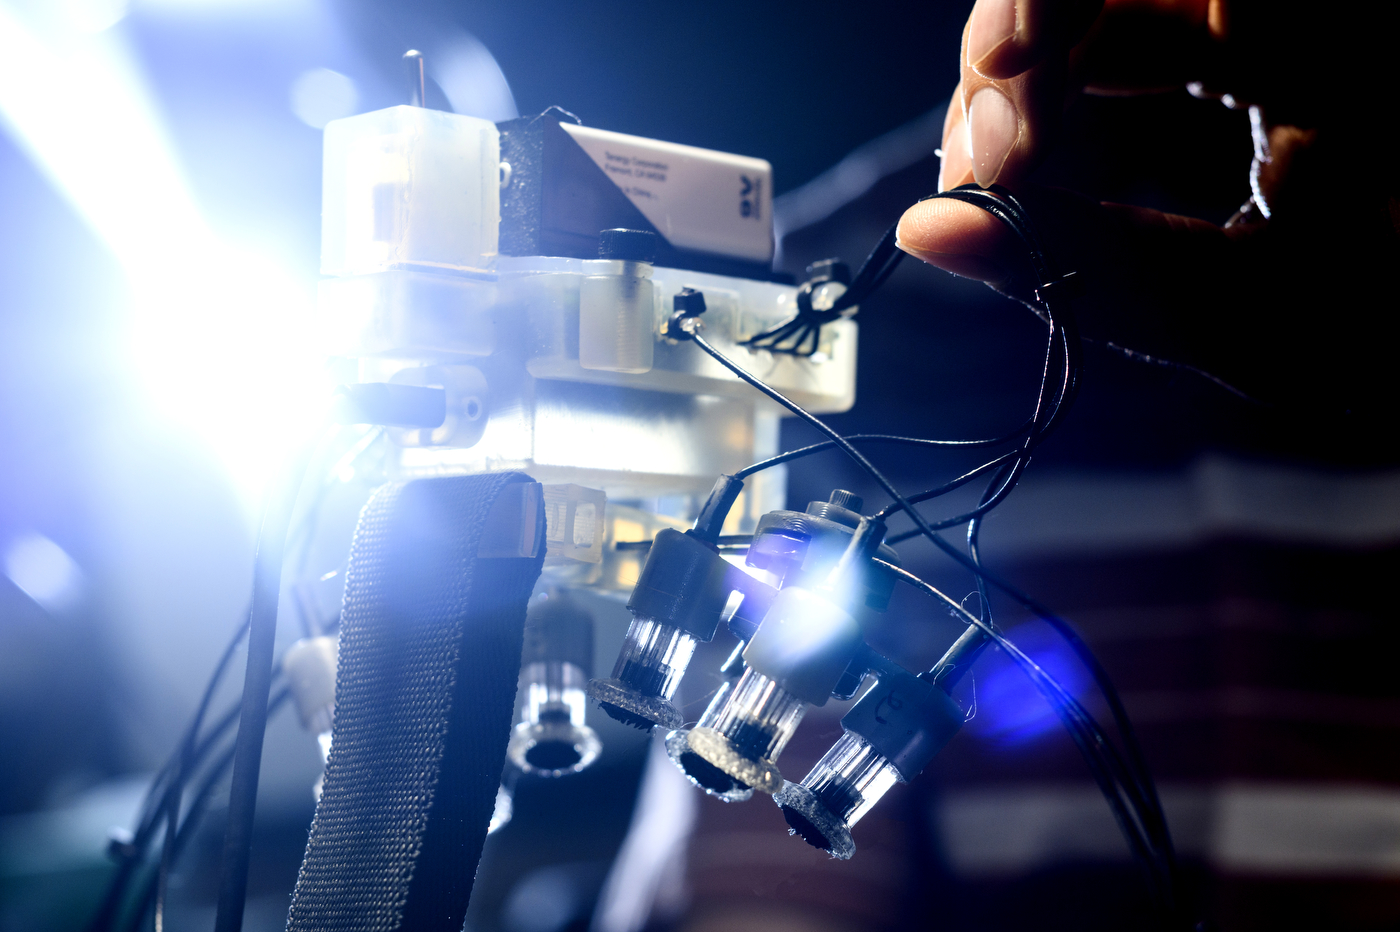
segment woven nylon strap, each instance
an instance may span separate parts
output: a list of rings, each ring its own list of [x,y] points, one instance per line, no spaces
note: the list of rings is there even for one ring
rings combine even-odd
[[[409,930],[460,932],[503,767],[518,676],[527,601],[543,562],[543,509],[525,514],[539,522],[532,535],[540,553],[528,558],[482,556],[483,533],[493,504],[538,486],[507,488],[531,480],[519,473],[416,480],[377,489],[361,514],[352,545],[343,606],[333,741],[324,783],[291,907],[287,929],[326,932]]]

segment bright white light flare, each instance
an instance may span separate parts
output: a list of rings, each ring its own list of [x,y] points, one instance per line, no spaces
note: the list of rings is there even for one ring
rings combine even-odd
[[[65,19],[0,0],[0,114],[12,135],[120,260],[131,288],[131,313],[127,356],[160,412],[189,428],[216,452],[251,512],[284,449],[313,426],[327,389],[312,343],[313,287],[256,250],[224,241],[210,229],[196,205],[141,70],[121,30],[83,32]]]

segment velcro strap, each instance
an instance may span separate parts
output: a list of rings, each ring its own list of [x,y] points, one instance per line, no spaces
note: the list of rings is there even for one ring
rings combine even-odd
[[[342,613],[333,741],[324,783],[290,910],[288,929],[327,932],[461,929],[504,763],[518,676],[527,601],[543,565],[545,531],[540,488],[520,473],[504,473],[392,483],[377,490],[362,511],[351,548]],[[521,542],[502,550],[502,539]]]

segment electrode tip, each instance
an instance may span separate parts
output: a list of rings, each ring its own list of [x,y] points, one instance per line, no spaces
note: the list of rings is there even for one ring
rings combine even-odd
[[[404,53],[402,59],[405,67],[408,84],[409,106],[426,107],[424,61],[424,55],[416,49],[410,49]]]

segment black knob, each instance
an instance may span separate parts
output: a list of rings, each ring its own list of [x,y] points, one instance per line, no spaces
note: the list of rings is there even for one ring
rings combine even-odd
[[[600,231],[599,254],[600,258],[626,261],[653,262],[656,257],[659,245],[659,237],[654,232],[619,228]]]

